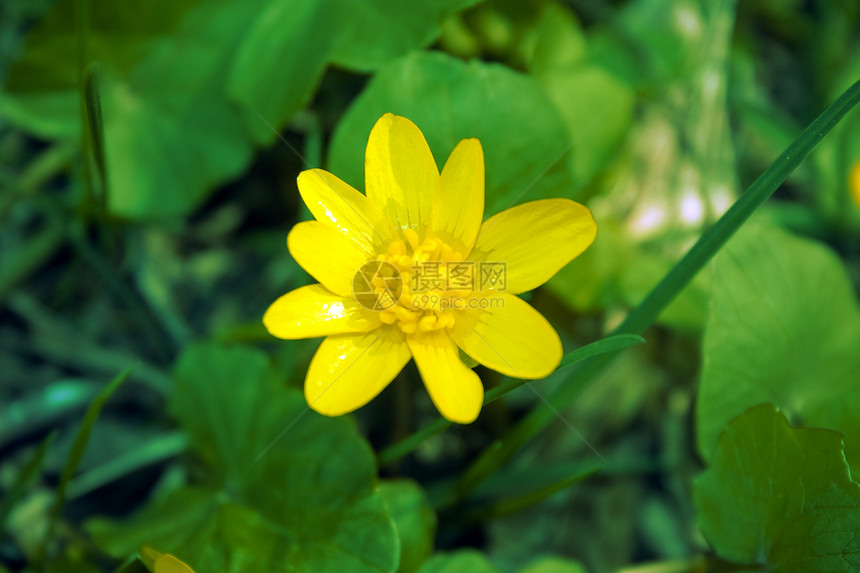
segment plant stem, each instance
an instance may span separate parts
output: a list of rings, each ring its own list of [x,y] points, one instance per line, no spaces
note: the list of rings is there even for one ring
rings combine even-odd
[[[776,160],[763,174],[758,177],[722,217],[700,237],[695,244],[615,330],[611,334],[639,334],[652,325],[660,314],[732,236],[810,154],[818,144],[860,100],[860,81],[857,81],[815,120],[804,131]],[[504,437],[489,445],[465,472],[457,488],[462,497],[510,458],[523,445],[555,419],[553,411],[539,404],[516,426]],[[554,408],[561,410],[571,403],[614,358],[615,354],[603,354],[584,361],[577,365],[566,383],[561,385],[549,399]]]

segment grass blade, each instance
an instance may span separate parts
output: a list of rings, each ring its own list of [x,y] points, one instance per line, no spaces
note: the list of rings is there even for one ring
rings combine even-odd
[[[86,448],[92,429],[105,403],[128,377],[134,367],[129,367],[114,378],[96,397],[87,409],[82,424],[77,433],[70,453],[65,465],[57,488],[55,500],[49,520],[49,524],[37,560],[41,562],[47,550],[66,499],[66,490],[69,483],[75,473]]]

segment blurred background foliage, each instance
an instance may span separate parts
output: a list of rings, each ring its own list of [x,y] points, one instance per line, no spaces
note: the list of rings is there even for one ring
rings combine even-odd
[[[381,465],[376,454],[438,418],[411,365],[383,395],[352,416],[332,420],[307,411],[299,388],[316,341],[282,342],[268,337],[259,320],[271,300],[311,280],[285,252],[284,234],[308,215],[293,183],[300,169],[323,167],[362,189],[364,148],[371,125],[384,111],[405,115],[420,125],[440,165],[461,138],[479,137],[486,153],[487,215],[536,198],[566,196],[590,205],[598,222],[598,239],[588,251],[530,297],[573,349],[606,335],[816,115],[860,76],[860,4],[833,0],[433,0],[154,0],[142,5],[112,0],[4,0],[0,16],[0,571],[148,571],[138,552],[143,544],[178,556],[198,571],[361,571],[527,573],[860,570],[860,488],[848,472],[860,464],[860,308],[860,208],[852,202],[848,176],[860,159],[860,111],[848,115],[755,218],[665,311],[643,345],[627,350],[562,412],[581,436],[557,420],[484,482],[464,491],[457,480],[475,457],[541,402],[523,388],[488,406],[476,423],[431,435],[407,457]],[[534,386],[544,394],[566,383],[565,370]],[[505,382],[498,374],[478,369],[488,388]]]

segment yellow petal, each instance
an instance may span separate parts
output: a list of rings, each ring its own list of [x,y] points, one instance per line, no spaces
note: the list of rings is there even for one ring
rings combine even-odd
[[[852,195],[856,204],[860,207],[860,159],[854,165],[850,175],[850,183],[849,183]]]
[[[450,421],[463,424],[471,423],[478,417],[483,401],[483,387],[478,375],[469,368],[461,361],[457,347],[445,330],[437,330],[408,336],[407,340],[410,350],[433,402],[441,414]]]
[[[512,377],[530,379],[544,378],[556,369],[562,357],[562,346],[558,335],[554,329],[540,313],[523,300],[511,294],[499,292],[477,293],[467,300],[463,310],[455,310],[455,322],[450,331],[451,337],[464,352],[487,367]]]
[[[318,281],[335,294],[346,297],[352,296],[352,282],[355,275],[368,258],[357,245],[334,228],[316,221],[309,221],[296,224],[287,236],[288,249],[299,265]]]
[[[527,203],[506,210],[490,218],[483,223],[470,259],[475,261],[491,263],[503,263],[506,267],[506,285],[499,289],[515,294],[532,290],[548,280],[565,265],[585,250],[595,239],[597,228],[591,213],[587,207],[568,199],[547,199]]]
[[[399,229],[413,228],[422,240],[428,223],[434,196],[439,183],[439,172],[432,154],[423,135],[416,125],[406,118],[387,113],[379,119],[371,132],[366,150],[365,173],[367,197],[382,209],[394,226]]]
[[[364,195],[337,177],[321,169],[314,169],[300,172],[297,182],[301,196],[315,218],[319,221],[334,227],[353,241],[370,257],[385,250],[395,235],[390,223],[380,209]]]
[[[263,322],[270,334],[283,339],[295,339],[321,337],[336,334],[367,332],[381,325],[378,312],[365,309],[355,299],[342,297],[333,294],[321,285],[317,284],[298,288],[278,298],[268,309],[263,318]]]
[[[366,404],[383,390],[403,368],[410,359],[409,349],[399,328],[386,326],[366,334],[330,336],[322,342],[310,364],[305,383],[305,395],[308,405],[317,412],[331,417],[348,413]]]
[[[154,564],[154,573],[194,573],[193,569],[183,562],[169,554],[165,554],[157,559]]]
[[[476,139],[464,139],[458,144],[448,159],[441,174],[440,183],[433,205],[429,228],[433,236],[441,239],[465,256],[471,251],[480,228],[483,217],[484,201],[484,157],[480,142]]]

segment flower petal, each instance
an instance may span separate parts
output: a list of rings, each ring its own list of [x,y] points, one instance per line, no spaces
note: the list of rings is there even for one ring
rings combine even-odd
[[[169,554],[166,554],[161,556],[155,561],[153,569],[154,573],[195,573],[188,565]]]
[[[367,332],[382,325],[378,313],[364,308],[355,299],[336,296],[320,284],[316,284],[298,288],[278,298],[268,309],[263,318],[263,322],[269,333],[279,338],[288,339],[314,338],[336,334]]]
[[[546,377],[555,370],[562,358],[562,346],[558,334],[545,318],[525,301],[509,293],[491,292],[477,294],[466,300],[465,309],[455,311],[455,322],[449,332],[452,338],[464,352],[485,366],[509,376],[518,378],[535,379]]]
[[[439,172],[432,154],[423,135],[416,125],[406,118],[386,113],[376,123],[370,134],[366,151],[365,172],[367,197],[381,208],[393,225],[399,229],[413,228],[421,239],[429,221],[432,204],[439,182]]]
[[[333,226],[356,243],[370,257],[385,249],[395,236],[393,228],[381,210],[364,195],[337,177],[321,169],[313,169],[300,172],[297,183],[301,196],[313,215],[318,221]]]
[[[319,413],[330,416],[336,416],[348,413],[366,404],[383,390],[403,368],[410,359],[410,353],[402,332],[396,327],[389,326],[380,328],[366,334],[329,336],[322,342],[310,364],[305,383],[305,396],[309,406]]]
[[[441,414],[450,421],[463,424],[472,423],[477,417],[482,407],[484,391],[481,381],[477,374],[465,365],[460,358],[457,347],[445,330],[437,330],[408,336],[407,341],[410,350],[433,402]]]
[[[429,229],[433,236],[441,239],[465,256],[471,251],[480,228],[483,217],[484,203],[484,157],[480,142],[476,139],[461,140],[448,159],[441,174],[439,187],[433,203]]]
[[[534,289],[548,280],[564,266],[581,253],[592,243],[596,235],[597,228],[590,210],[586,207],[569,199],[547,199],[530,202],[508,209],[490,218],[483,223],[470,259],[476,261],[502,263],[506,264],[506,286],[498,289],[516,294]]]
[[[333,227],[316,221],[307,221],[296,224],[288,235],[287,242],[290,253],[303,269],[335,294],[346,297],[352,296],[352,282],[356,273],[368,258],[357,245]]]

